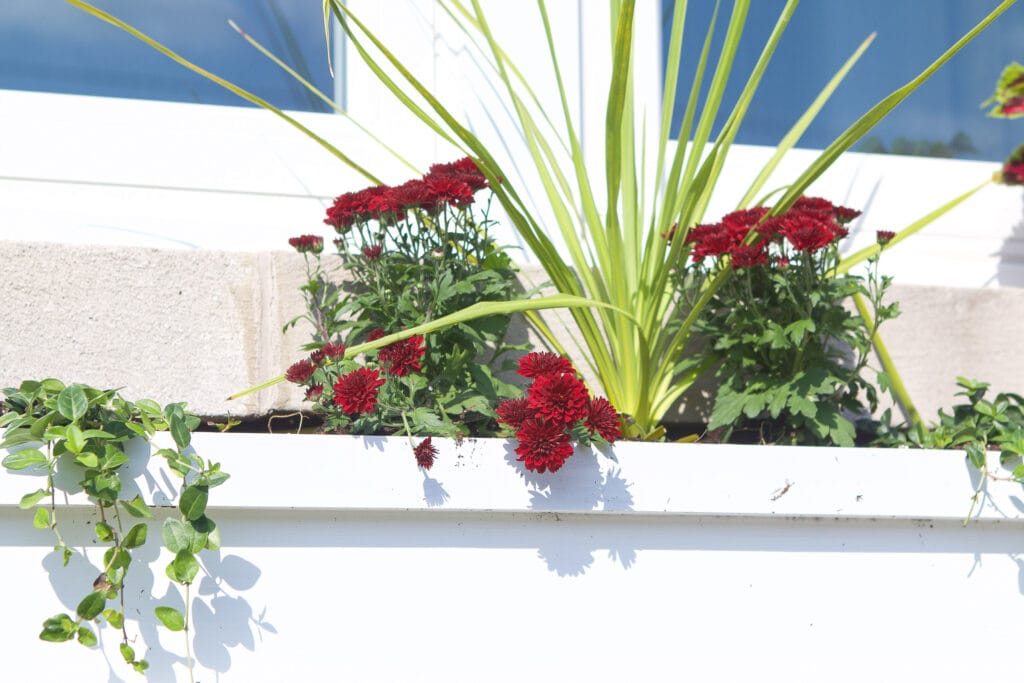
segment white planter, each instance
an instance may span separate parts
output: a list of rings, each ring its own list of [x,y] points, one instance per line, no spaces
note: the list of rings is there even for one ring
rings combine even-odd
[[[977,520],[963,526],[976,479],[960,452],[620,443],[612,458],[581,450],[556,474],[525,473],[506,441],[436,441],[441,455],[429,474],[417,469],[407,439],[199,433],[193,443],[200,455],[220,462],[233,478],[211,493],[211,514],[221,527],[223,549],[205,554],[193,606],[197,681],[592,681],[897,680],[1016,680],[1019,668],[1011,657],[1024,611],[1020,575],[1024,569],[1021,488],[1008,482],[991,482]],[[74,643],[46,644],[36,638],[43,618],[73,609],[99,571],[78,555],[63,569],[49,531],[36,530],[16,502],[39,482],[13,472],[0,472],[0,565],[3,569],[6,614],[0,626],[5,680],[138,680],[117,655],[117,634],[100,629],[105,656]],[[155,629],[155,604],[183,605],[163,576],[164,556],[151,574],[134,566],[126,590],[128,631],[145,639],[152,681],[185,680],[183,636]],[[75,497],[61,524],[70,543],[92,545],[94,513]],[[158,504],[173,504],[175,482],[154,458],[143,480],[143,497]],[[138,556],[156,556],[158,528]],[[86,549],[88,560],[97,564],[100,552]]]

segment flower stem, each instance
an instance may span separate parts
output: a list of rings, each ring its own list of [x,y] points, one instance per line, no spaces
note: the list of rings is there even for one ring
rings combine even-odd
[[[909,395],[905,386],[881,337],[875,328],[875,333],[871,341],[879,360],[889,379],[889,383],[893,394],[905,415],[906,419],[914,426],[927,431],[920,416]],[[874,328],[874,321],[861,294],[854,294],[853,299],[859,313],[869,328]]]

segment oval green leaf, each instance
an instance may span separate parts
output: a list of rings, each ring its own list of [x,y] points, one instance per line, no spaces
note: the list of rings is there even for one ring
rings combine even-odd
[[[128,663],[132,663],[135,658],[135,654],[134,650],[131,646],[126,643],[122,642],[120,645],[120,652],[124,660]]]
[[[57,401],[57,409],[60,414],[67,419],[73,422],[84,416],[88,407],[88,400],[84,391],[80,385],[72,385],[62,390],[58,396]]]
[[[39,488],[37,491],[24,495],[19,502],[19,509],[26,510],[32,507],[41,500],[48,495],[48,491]]]
[[[87,625],[83,624],[78,627],[78,642],[87,647],[94,647],[98,642],[95,634]]]
[[[132,517],[139,518],[153,518],[153,513],[143,500],[140,495],[136,495],[132,500],[119,500],[122,506]]]
[[[6,469],[15,470],[21,470],[29,467],[41,465],[47,463],[46,455],[37,449],[25,449],[5,456],[1,462]]]
[[[68,426],[65,432],[65,436],[67,441],[67,448],[73,453],[78,454],[82,452],[86,444],[86,439],[82,430],[77,425],[73,424]]]
[[[99,522],[94,526],[94,531],[98,539],[102,542],[108,542],[112,540],[113,536],[113,529],[107,524],[103,522]]]
[[[185,518],[191,521],[196,520],[203,516],[205,512],[209,494],[209,490],[207,486],[192,485],[185,488],[181,496],[179,503],[179,507]]]
[[[192,583],[197,574],[199,569],[199,565],[193,553],[188,550],[183,550],[178,552],[174,560],[167,566],[166,573],[169,578],[173,581],[184,584]]]
[[[167,628],[172,631],[183,631],[185,624],[183,615],[177,610],[173,608],[164,606],[158,606],[154,611],[156,616],[163,624]]]
[[[123,615],[115,609],[107,609],[102,612],[104,619],[114,628],[119,629],[123,627]]]
[[[169,422],[169,429],[174,440],[178,447],[182,449],[187,448],[190,443],[191,434],[185,421],[183,418],[175,414],[170,417]]]
[[[50,527],[49,518],[49,510],[45,507],[40,507],[36,509],[33,520],[33,526],[38,529],[44,529]]]
[[[63,642],[71,639],[75,633],[75,624],[67,614],[59,614],[44,621],[43,629],[39,636],[39,639],[50,642]]]
[[[176,553],[188,550],[191,545],[194,532],[191,528],[185,525],[181,520],[170,518],[164,521],[161,534],[164,546],[171,552]]]
[[[104,592],[94,591],[84,598],[79,604],[76,609],[78,616],[84,620],[91,620],[101,613],[105,606],[106,602],[106,595]]]
[[[141,546],[146,542],[148,530],[147,524],[143,523],[139,523],[130,528],[124,538],[123,543],[124,547],[131,549]]]

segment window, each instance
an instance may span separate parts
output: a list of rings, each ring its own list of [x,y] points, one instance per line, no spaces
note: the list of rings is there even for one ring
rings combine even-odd
[[[0,89],[4,89],[246,106],[242,99],[186,69],[126,33],[66,3],[49,0],[5,0],[0,3]],[[94,0],[98,7],[127,22],[195,63],[285,109],[321,112],[330,108],[247,43],[227,25],[229,18],[331,97],[333,93],[322,26],[322,10],[319,2],[280,0]]]
[[[852,2],[819,0],[800,4],[768,68],[737,138],[738,143],[774,146],[866,36],[877,30],[877,37],[798,144],[802,147],[823,148],[880,99],[911,79],[994,8],[995,3],[954,0],[859,0]],[[859,151],[896,153],[983,160],[1003,160],[1020,141],[1020,128],[1009,121],[988,119],[978,105],[991,95],[1002,67],[1021,56],[1018,48],[1024,43],[1024,14],[1015,7],[998,19],[874,129],[855,149]],[[721,126],[774,27],[782,2],[751,2],[746,27],[717,125]],[[690,2],[688,9],[674,125],[678,132],[690,80],[715,3]],[[662,0],[662,51],[665,58],[670,35],[673,1]],[[724,2],[715,27],[719,46],[728,24],[730,5]],[[704,81],[710,80],[714,62],[709,63]]]

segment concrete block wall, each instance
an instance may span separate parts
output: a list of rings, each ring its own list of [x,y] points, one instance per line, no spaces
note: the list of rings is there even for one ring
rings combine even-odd
[[[299,357],[309,330],[304,324],[282,335],[282,325],[303,310],[299,289],[305,277],[302,257],[292,252],[252,252],[192,251],[0,241],[3,288],[0,321],[0,386],[16,386],[21,380],[51,377],[103,387],[121,387],[128,398],[150,398],[162,403],[184,401],[199,415],[251,418],[302,408],[301,392],[286,383],[230,403],[225,397],[277,375]],[[900,302],[902,316],[883,327],[883,336],[920,411],[928,418],[954,402],[955,378],[960,375],[992,382],[994,389],[1024,393],[1024,355],[1017,352],[1024,333],[1024,289],[971,289],[924,286],[893,286],[891,295]],[[555,329],[566,330],[570,318],[566,312],[550,311],[544,314]],[[520,319],[510,333],[513,339],[539,341]],[[523,281],[541,283],[546,278],[537,267],[526,267]],[[676,418],[682,421],[698,420],[692,400]],[[570,352],[575,346],[568,331],[563,343]]]

